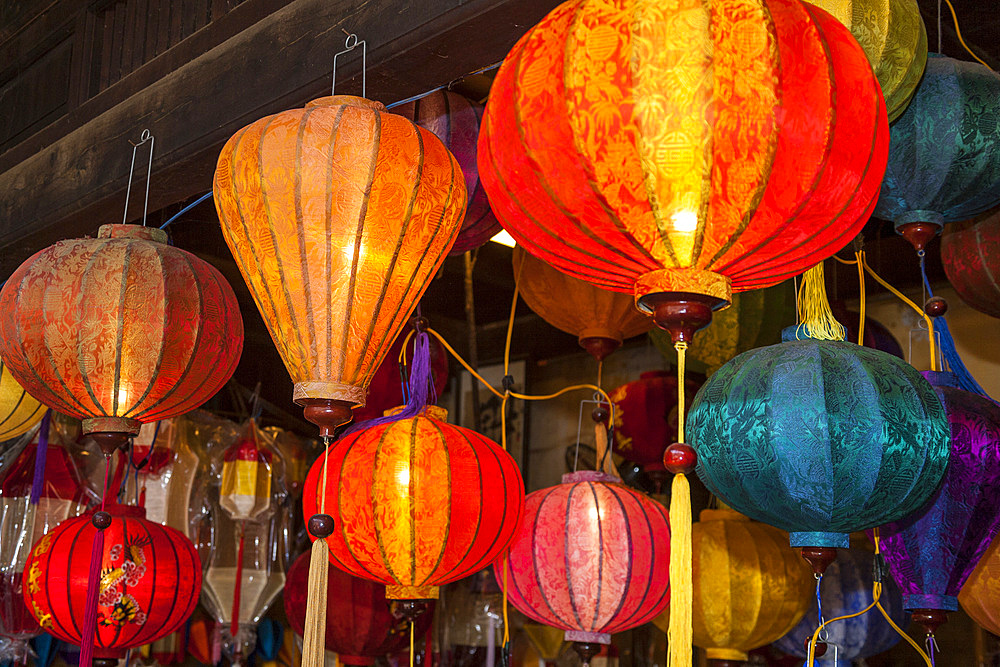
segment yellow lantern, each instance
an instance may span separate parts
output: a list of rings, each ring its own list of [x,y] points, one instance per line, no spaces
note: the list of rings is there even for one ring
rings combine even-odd
[[[1000,634],[1000,539],[995,539],[980,560],[978,564],[963,586],[958,597],[962,609],[981,627],[994,634]]]
[[[40,421],[46,409],[40,403],[27,393],[8,371],[0,358],[0,442],[14,438],[26,432],[33,426]]]
[[[927,59],[927,38],[926,31],[916,0],[805,0],[829,12],[848,28],[862,47],[871,64],[885,97],[889,122],[895,120],[908,106],[922,77]]]
[[[764,523],[752,522],[745,516],[729,509],[701,511],[700,521],[693,526],[693,571],[694,593],[693,622],[694,644],[706,649],[709,659],[743,661],[748,659],[747,652],[778,639],[791,630],[810,608],[814,582],[810,568],[794,549],[788,547],[788,534]]]

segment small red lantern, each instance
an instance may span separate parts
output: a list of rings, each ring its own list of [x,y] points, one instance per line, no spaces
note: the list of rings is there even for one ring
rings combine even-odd
[[[969,221],[947,225],[941,243],[941,258],[947,277],[963,301],[974,309],[993,317],[1000,318],[1000,213],[995,212],[977,222]]]
[[[610,635],[647,623],[665,609],[669,601],[668,579],[670,530],[666,508],[648,497],[622,484],[616,476],[590,471],[563,475],[562,484],[530,493],[525,500],[525,520],[510,549],[506,585],[510,602],[521,612],[539,622],[566,630],[566,640],[586,644],[610,644]],[[494,565],[499,585],[506,586],[502,561]]]
[[[201,563],[190,540],[174,529],[146,520],[144,510],[138,507],[108,504],[103,510],[112,516],[110,525],[105,529],[100,571],[94,656],[104,659],[123,658],[126,649],[147,644],[178,629],[193,612],[201,589]],[[65,521],[44,536],[34,545],[25,567],[24,600],[44,630],[62,640],[79,645],[86,639],[81,634],[87,607],[86,601],[92,549],[98,531],[92,522],[96,510]]]
[[[409,621],[393,616],[385,594],[385,586],[371,581],[351,576],[328,562],[328,577],[325,642],[327,650],[337,653],[340,662],[350,665],[373,665],[377,657],[401,650],[407,645],[409,634]],[[310,553],[303,553],[288,571],[284,591],[285,611],[292,629],[300,636],[304,634],[308,574],[310,566]],[[433,606],[414,620],[414,635],[421,636],[426,632],[433,618]]]

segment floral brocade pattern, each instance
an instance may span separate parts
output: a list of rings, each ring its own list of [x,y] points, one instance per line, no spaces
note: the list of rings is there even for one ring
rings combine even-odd
[[[6,368],[1,358],[0,361],[0,442],[14,438],[26,432],[33,426],[40,421],[46,409],[39,402],[26,392],[13,376]]]
[[[874,203],[887,156],[888,130],[882,94],[863,52],[847,29],[826,13],[793,0],[627,1],[571,0],[557,7],[515,45],[499,70],[484,117],[479,144],[479,170],[497,217],[522,247],[563,272],[608,289],[629,292],[640,276],[660,269],[705,270],[731,277],[735,292],[771,285],[798,273],[843,246],[864,224]]]
[[[967,219],[996,206],[1000,201],[1000,116],[995,111],[996,101],[1000,96],[1000,75],[979,64],[930,54],[923,78],[909,107],[892,126],[888,164],[874,215],[898,224],[916,221],[943,223]]]
[[[885,98],[890,123],[901,115],[911,100],[925,68],[928,53],[926,30],[916,0],[805,0],[829,12],[850,30],[864,50],[874,70]]]
[[[963,301],[974,309],[996,318],[1000,318],[1000,213],[992,213],[988,217],[972,224],[962,225],[958,223],[946,226],[941,243],[941,259],[948,279]]]
[[[652,327],[652,318],[637,310],[633,300],[630,296],[600,288],[561,272],[517,246],[513,252],[513,270],[518,286],[518,293],[535,313],[554,327],[580,338],[597,336],[618,341],[645,333]]]
[[[242,350],[243,327],[236,296],[219,271],[194,255],[166,244],[164,233],[131,225],[107,225],[101,228],[100,237],[61,241],[31,256],[11,275],[0,294],[0,352],[8,369],[31,394],[56,411],[79,418],[120,417],[145,423],[178,416],[197,408],[227,382],[235,370]]]
[[[821,595],[824,619],[830,619],[859,612],[872,603],[873,579],[872,571],[874,556],[869,550],[853,549],[837,549],[837,556],[824,575],[821,586]],[[851,667],[853,660],[872,656],[886,651],[903,639],[889,624],[876,608],[864,614],[828,625],[828,650],[824,656],[816,658],[815,665],[822,667]],[[805,642],[819,625],[817,604],[814,597],[811,609],[793,629],[773,645],[781,651],[800,657],[806,657]],[[880,604],[898,626],[905,627],[909,619],[904,609],[899,589],[891,579],[884,578]]]
[[[894,356],[845,342],[802,340],[756,349],[739,355],[714,373],[697,394],[688,416],[687,434],[698,455],[698,474],[709,489],[738,511],[792,533],[824,533],[833,544],[846,542],[848,533],[899,520],[922,506],[938,487],[949,459],[949,432],[946,414],[933,388],[915,369]]]
[[[409,587],[435,587],[460,579],[486,567],[508,546],[520,524],[524,505],[523,481],[514,459],[495,443],[473,431],[424,415],[355,432],[333,444],[328,453],[326,490],[322,489],[324,459],[321,455],[308,474],[303,491],[304,516],[310,516],[324,509],[335,518],[336,530],[327,540],[331,563],[356,576],[391,585]]]
[[[234,135],[224,147],[215,173],[214,190],[223,233],[296,388],[295,398],[331,398],[362,404],[370,378],[449,251],[459,230],[466,203],[464,176],[454,157],[434,135],[398,115],[378,110],[376,104],[359,98],[336,97],[314,102],[309,108],[286,111],[255,122]]]
[[[944,405],[950,427],[950,462],[941,485],[929,505],[899,522],[884,526],[880,530],[883,552],[891,573],[902,590],[906,609],[925,608],[956,610],[958,606],[956,596],[1000,528],[1000,407],[987,398],[957,388],[957,381],[952,374],[927,372],[925,376],[930,380]]]
[[[575,473],[564,476],[562,484],[530,493],[525,500],[525,521],[510,549],[506,585],[510,603],[532,619],[563,630],[593,633],[616,633],[648,622],[663,610],[669,602],[669,521],[665,508],[641,493],[609,480],[618,479],[599,473]],[[498,584],[504,588],[503,562],[494,564]]]

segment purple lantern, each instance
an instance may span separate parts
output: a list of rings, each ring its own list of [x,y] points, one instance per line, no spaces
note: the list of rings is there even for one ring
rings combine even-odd
[[[949,465],[940,487],[927,506],[903,520],[880,528],[882,551],[893,577],[902,590],[904,606],[930,635],[947,617],[944,612],[958,610],[957,594],[1000,528],[1000,407],[985,397],[960,389],[953,373],[929,372],[922,373],[934,387],[945,408],[951,431],[951,451]]]

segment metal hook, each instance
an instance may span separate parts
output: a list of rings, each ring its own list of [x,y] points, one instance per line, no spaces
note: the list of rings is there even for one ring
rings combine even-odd
[[[128,141],[133,147],[133,151],[128,181],[122,225],[127,222],[128,207],[134,170],[136,155],[139,146],[143,145],[148,141],[150,144],[144,206],[142,222],[143,226],[146,226],[146,222],[148,210],[148,201],[149,189],[151,178],[151,167],[153,159],[155,143],[155,139],[148,129],[144,129],[141,134],[139,143]]]
[[[353,33],[349,33],[345,41],[345,49],[334,55],[333,66],[331,92],[331,96],[335,94],[336,79],[337,61],[339,57],[352,51],[359,45],[362,47],[362,97],[366,97],[366,71],[367,67],[366,60],[366,41],[358,39],[357,35]]]

